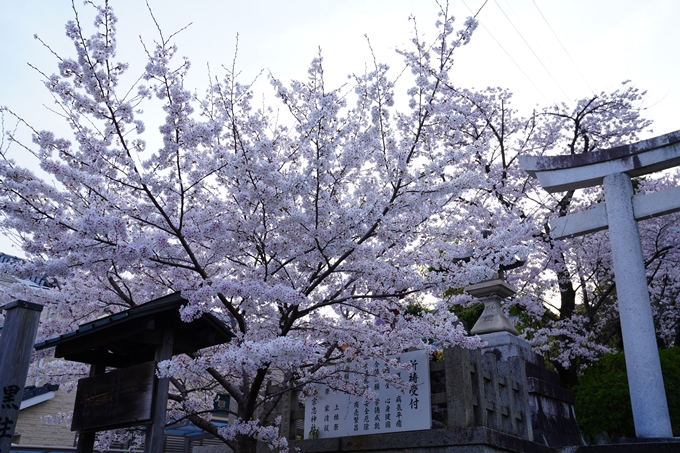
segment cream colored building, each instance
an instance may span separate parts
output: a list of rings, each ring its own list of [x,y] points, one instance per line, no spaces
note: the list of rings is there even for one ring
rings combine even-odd
[[[75,446],[76,433],[72,432],[67,423],[54,424],[46,422],[44,418],[47,414],[54,416],[60,413],[67,413],[72,411],[75,398],[75,392],[67,393],[58,389],[35,397],[23,400],[13,439],[13,443],[21,445],[71,447]]]

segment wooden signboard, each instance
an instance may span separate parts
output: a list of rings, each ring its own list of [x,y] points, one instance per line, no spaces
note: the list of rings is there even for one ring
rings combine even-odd
[[[55,357],[62,357],[66,360],[91,364],[90,377],[79,381],[72,423],[72,431],[79,431],[77,453],[93,453],[96,432],[139,425],[146,425],[145,453],[162,452],[170,378],[155,378],[156,362],[171,359],[173,355],[195,352],[200,349],[228,342],[234,335],[222,320],[208,313],[189,323],[183,322],[179,312],[180,307],[189,303],[177,292],[118,313],[82,325],[75,331],[39,343],[35,349],[55,348]]]
[[[150,423],[152,417],[154,377],[156,362],[148,362],[139,365],[115,370],[107,373],[85,378],[79,380],[71,429],[72,431],[87,432],[107,430]]]

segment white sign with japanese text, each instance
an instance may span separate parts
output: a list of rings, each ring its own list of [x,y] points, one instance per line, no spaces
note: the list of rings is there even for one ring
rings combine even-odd
[[[424,351],[413,351],[392,356],[402,363],[411,363],[411,370],[392,373],[400,376],[404,373],[407,383],[412,384],[408,390],[403,392],[386,382],[373,378],[368,379],[369,389],[376,393],[377,397],[372,401],[342,393],[333,391],[324,385],[317,385],[317,396],[307,398],[305,406],[305,438],[315,437],[324,438],[427,429],[431,428],[430,382],[428,354]],[[376,360],[371,365],[377,370],[390,372],[384,361]],[[362,374],[346,373],[345,377],[351,379],[365,379]]]

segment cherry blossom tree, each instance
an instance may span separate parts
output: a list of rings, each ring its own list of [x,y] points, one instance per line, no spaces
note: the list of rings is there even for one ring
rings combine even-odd
[[[477,346],[478,340],[468,337],[444,301],[435,298],[429,313],[402,316],[405,306],[425,294],[440,295],[447,287],[459,287],[492,275],[495,264],[526,252],[521,224],[485,238],[480,228],[496,208],[472,200],[487,180],[477,167],[479,153],[487,153],[488,138],[469,136],[468,125],[480,121],[465,98],[451,96],[447,87],[455,49],[468,43],[477,22],[468,18],[458,31],[445,5],[432,43],[414,33],[412,49],[401,51],[408,73],[395,85],[386,66],[376,61],[364,74],[355,74],[345,87],[326,86],[322,56],[313,59],[305,80],[286,83],[270,77],[277,103],[259,109],[253,103],[255,86],[238,82],[236,66],[214,79],[201,98],[185,86],[189,60],[176,61],[177,48],[161,32],[138,82],[130,87],[121,82],[129,66],[116,58],[116,18],[108,3],[96,7],[94,33],[89,37],[77,16],[65,29],[75,48],[75,57],[59,57],[57,74],[45,75],[45,85],[55,99],[57,112],[72,132],[64,137],[35,127],[7,107],[3,117],[31,130],[33,143],[26,143],[11,131],[2,149],[0,199],[3,213],[0,228],[17,236],[28,259],[22,268],[12,267],[11,272],[51,276],[58,284],[52,292],[13,286],[3,296],[27,298],[47,305],[52,316],[40,327],[42,339],[73,331],[79,324],[178,291],[189,301],[180,314],[188,321],[208,311],[220,315],[236,336],[230,343],[162,363],[159,372],[172,380],[170,418],[187,418],[240,452],[254,452],[256,439],[285,450],[286,443],[266,421],[284,393],[327,378],[341,391],[363,392],[334,374],[332,365],[359,364],[413,347],[431,349],[431,338],[444,345]],[[221,429],[208,418],[215,393],[227,393],[237,402],[236,421]],[[146,130],[141,109],[160,106],[165,119],[158,131]],[[53,361],[40,372],[71,379],[84,370]],[[35,157],[43,173],[34,173],[12,159],[17,150]],[[476,244],[477,255],[467,266],[452,261]],[[455,264],[456,272],[427,272],[427,267],[450,269]],[[408,106],[396,108],[397,96],[406,97]],[[280,392],[264,394],[268,385],[275,383]]]
[[[3,108],[3,122],[31,132],[34,141],[27,144],[13,128],[0,143],[0,201],[3,213],[0,229],[17,237],[28,259],[24,265],[5,265],[0,272],[51,276],[56,288],[42,292],[15,284],[2,295],[45,303],[51,316],[41,327],[42,339],[73,331],[80,324],[178,291],[189,301],[180,314],[188,321],[208,311],[221,317],[236,336],[229,344],[174,358],[159,367],[172,383],[169,419],[187,418],[240,452],[254,452],[256,439],[285,450],[286,442],[268,421],[284,394],[324,379],[343,392],[364,392],[334,373],[332,365],[360,365],[412,347],[431,349],[433,344],[476,346],[449,308],[471,300],[453,289],[494,276],[500,266],[524,257],[528,264],[507,276],[521,290],[511,303],[527,337],[553,363],[566,385],[574,384],[579,367],[614,347],[618,340],[615,289],[605,231],[567,242],[551,240],[546,227],[548,219],[586,208],[603,196],[595,189],[549,196],[518,167],[516,155],[590,152],[634,141],[649,124],[640,114],[641,92],[627,83],[615,92],[593,95],[570,106],[555,106],[523,116],[512,108],[510,92],[500,89],[473,91],[458,87],[450,77],[455,49],[468,43],[477,23],[469,18],[457,30],[445,4],[431,41],[414,32],[411,48],[400,51],[407,69],[399,78],[376,59],[364,74],[353,74],[346,86],[327,87],[322,56],[313,59],[305,80],[286,83],[270,76],[274,100],[261,108],[253,102],[258,85],[238,81],[236,64],[212,81],[201,97],[185,84],[190,62],[176,59],[178,49],[161,33],[136,84],[122,83],[133,70],[116,58],[116,18],[108,4],[96,7],[94,34],[89,37],[78,17],[65,28],[75,48],[75,58],[59,57],[57,74],[45,76],[45,85],[55,100],[57,113],[72,132],[61,135],[32,126],[13,110]],[[667,345],[678,344],[678,223],[670,216],[643,222],[641,226],[660,341]],[[228,393],[237,404],[236,421],[221,429],[208,418],[215,393]],[[85,370],[55,361],[33,372],[68,383]],[[676,173],[638,181],[640,191],[678,184]],[[38,174],[15,162],[18,153],[32,155],[42,168]],[[428,295],[428,309],[415,316],[402,313]],[[146,130],[147,118],[165,117],[159,130]]]

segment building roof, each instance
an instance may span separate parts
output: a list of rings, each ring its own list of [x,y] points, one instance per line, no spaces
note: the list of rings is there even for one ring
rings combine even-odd
[[[24,388],[20,409],[22,410],[53,398],[55,393],[59,388],[58,384],[47,383],[40,387],[36,387],[35,385],[28,386]]]
[[[187,420],[169,423],[166,427],[165,432],[166,435],[180,437],[187,439],[190,441],[197,441],[197,440],[214,438],[215,436],[203,430]],[[228,423],[212,420],[211,423],[219,428],[228,426]]]
[[[35,287],[54,287],[54,279],[51,279],[46,276],[31,276],[25,279],[21,279],[14,276],[0,276],[0,285],[5,286],[9,286],[15,283],[23,283]],[[7,264],[22,263],[26,261],[18,257],[17,257],[0,252],[0,264]]]

